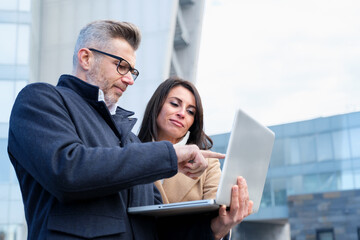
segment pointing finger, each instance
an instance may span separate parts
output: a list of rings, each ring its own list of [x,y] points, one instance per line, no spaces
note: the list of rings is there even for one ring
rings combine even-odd
[[[204,158],[217,158],[221,159],[225,158],[225,154],[214,152],[207,150],[202,150],[199,152],[201,152]]]

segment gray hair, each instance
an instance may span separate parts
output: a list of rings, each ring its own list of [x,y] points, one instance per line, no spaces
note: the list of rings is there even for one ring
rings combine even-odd
[[[140,44],[141,40],[141,35],[140,31],[137,26],[131,23],[108,20],[99,20],[90,23],[85,26],[80,32],[75,46],[73,57],[73,67],[77,66],[78,59],[77,54],[80,49],[85,47],[88,48],[98,48],[101,50],[105,51],[109,49],[109,42],[113,39],[124,39],[132,46],[134,50],[137,50]]]

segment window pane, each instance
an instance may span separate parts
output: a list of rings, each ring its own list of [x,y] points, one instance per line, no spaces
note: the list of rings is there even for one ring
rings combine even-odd
[[[28,64],[29,54],[29,25],[19,25],[18,28],[18,39],[17,58],[17,64]]]
[[[337,190],[338,190],[339,181],[340,181],[338,177],[338,173],[323,173],[319,174],[319,191],[326,192]]]
[[[332,160],[333,159],[332,146],[332,140],[331,135],[330,133],[327,133],[323,134],[319,134],[316,138],[317,153],[317,157],[318,161]]]
[[[262,197],[260,207],[270,207],[272,206],[271,199],[271,187],[270,182],[268,179],[265,184]]]
[[[298,194],[303,192],[303,183],[302,176],[294,176],[290,179],[288,179],[288,183],[287,188],[288,195],[293,195]]]
[[[285,161],[286,161],[288,165],[301,163],[300,162],[300,152],[298,139],[294,138],[289,138],[284,141],[284,148]]]
[[[271,163],[270,161],[271,166],[280,166],[284,165],[284,140],[282,139],[278,139],[280,140],[275,140],[273,149],[271,159]]]
[[[305,137],[300,137],[299,140],[299,144],[301,159],[305,162],[312,162],[316,161],[315,146],[315,140],[314,136],[307,136]]]
[[[357,158],[360,157],[360,128],[349,129],[350,134],[350,138],[351,146],[352,156],[353,158]]]
[[[287,201],[286,185],[287,181],[285,178],[280,178],[278,179],[273,179],[272,182],[272,188],[274,193],[275,205],[278,206],[282,206],[286,205]]]
[[[31,7],[31,0],[19,0],[19,10],[22,11],[30,11]]]
[[[354,188],[354,179],[352,171],[342,171],[341,174],[341,189],[344,190],[349,190]]]
[[[3,201],[7,201],[9,198],[9,193],[10,185],[8,181],[4,182],[1,182],[0,180],[0,202]],[[1,213],[0,215],[0,224],[1,222]],[[1,169],[0,171],[3,172]],[[1,210],[0,212],[2,212]]]
[[[317,239],[322,240],[333,240],[333,234],[328,232],[324,232],[319,234],[319,238]]]
[[[7,200],[0,200],[0,222],[3,223],[7,223],[8,221],[8,214],[4,214],[4,213],[8,213],[9,203],[9,201]],[[1,224],[0,225],[0,237],[1,235],[1,231],[6,232],[3,230],[5,230]]]
[[[15,201],[13,200],[9,202],[9,206],[10,210],[9,210],[11,213],[8,220],[12,223],[15,224],[19,225],[22,224],[24,215],[23,203],[22,200],[18,201]],[[12,230],[15,231],[15,230],[16,229]],[[18,185],[17,187],[19,188]]]
[[[10,171],[10,161],[8,157],[7,150],[7,139],[0,139],[0,184],[3,183],[9,183],[10,181],[9,177]]]
[[[318,192],[319,180],[319,178],[317,174],[310,174],[308,175],[304,175],[303,178],[303,185],[304,193],[309,193]]]
[[[14,24],[0,24],[0,32],[2,35],[7,37],[0,37],[0,53],[1,51],[0,58],[0,64],[13,64],[15,63],[16,43],[16,25]]]
[[[0,10],[16,10],[17,1],[11,0],[1,0],[0,3]]]
[[[9,120],[10,114],[12,107],[14,99],[14,82],[10,81],[0,81],[0,89],[2,90],[2,94],[0,94],[0,107],[1,111],[0,118],[0,122],[8,122]]]
[[[337,160],[349,159],[350,158],[349,139],[347,130],[343,130],[341,131],[337,131],[332,133],[332,135],[334,146],[334,158]]]
[[[327,230],[317,230],[317,240],[333,240],[334,238],[334,234],[333,229],[329,229]]]
[[[355,184],[355,188],[360,188],[360,171],[358,170],[356,171],[354,171]]]

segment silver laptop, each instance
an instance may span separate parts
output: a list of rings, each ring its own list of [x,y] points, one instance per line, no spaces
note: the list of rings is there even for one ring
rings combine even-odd
[[[175,215],[216,211],[218,210],[220,205],[230,206],[231,194],[231,187],[236,184],[238,176],[243,176],[247,182],[250,200],[254,201],[253,212],[257,212],[259,208],[261,200],[275,137],[275,134],[269,129],[261,124],[241,110],[237,110],[230,137],[217,194],[216,199],[192,201],[175,203],[134,207],[128,208],[128,213],[133,214],[137,214],[157,216]]]

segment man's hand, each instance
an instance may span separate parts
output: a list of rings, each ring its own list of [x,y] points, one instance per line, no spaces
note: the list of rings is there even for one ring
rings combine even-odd
[[[218,158],[222,159],[226,156],[223,154],[214,152],[206,150],[201,150],[195,145],[173,145],[178,159],[178,171],[182,173],[191,178],[195,179],[201,175],[207,167],[209,162],[204,158]]]
[[[252,213],[253,202],[249,198],[248,190],[246,182],[243,177],[237,177],[237,184],[232,187],[230,210],[226,212],[226,206],[224,205],[220,207],[219,212],[219,216],[211,220],[211,228],[213,232],[215,239],[219,239],[223,238],[227,234],[228,234],[232,227],[238,224],[246,217]]]

